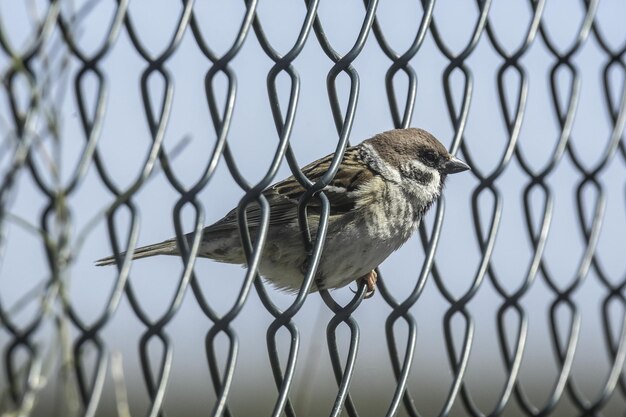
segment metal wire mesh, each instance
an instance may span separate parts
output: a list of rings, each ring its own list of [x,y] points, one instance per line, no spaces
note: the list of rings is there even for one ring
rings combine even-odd
[[[0,45],[4,55],[2,78],[4,98],[0,188],[0,241],[3,248],[10,243],[9,226],[33,227],[46,256],[46,277],[35,289],[35,306],[28,318],[16,314],[16,299],[0,292],[0,322],[3,334],[4,412],[28,416],[37,405],[52,363],[62,363],[57,375],[72,374],[67,380],[77,392],[76,415],[95,416],[104,401],[108,368],[114,363],[107,346],[106,329],[126,302],[143,329],[138,345],[140,368],[148,400],[141,412],[150,416],[165,415],[166,391],[170,386],[175,346],[186,341],[172,338],[168,332],[184,303],[193,303],[203,312],[207,328],[204,346],[206,356],[193,361],[207,363],[210,379],[201,392],[215,391],[209,408],[194,413],[238,416],[232,401],[241,346],[235,322],[254,293],[272,318],[266,333],[267,352],[276,389],[270,415],[299,416],[293,396],[297,388],[296,369],[302,366],[302,339],[297,321],[306,301],[318,295],[307,296],[323,249],[330,204],[322,192],[337,170],[337,163],[353,135],[361,86],[356,62],[366,46],[382,52],[388,64],[384,80],[393,127],[415,126],[419,70],[430,65],[419,57],[426,47],[435,49],[446,60],[441,82],[452,134],[445,139],[452,153],[459,152],[472,167],[473,183],[469,200],[478,264],[466,263],[463,292],[453,290],[442,263],[463,262],[463,255],[439,251],[442,227],[449,220],[442,200],[418,233],[425,252],[417,273],[404,273],[411,289],[398,294],[389,287],[390,277],[380,273],[379,291],[384,303],[386,345],[394,384],[386,388],[385,415],[424,415],[419,391],[411,387],[418,342],[429,343],[429,334],[418,335],[416,312],[430,281],[447,305],[441,320],[450,377],[435,412],[439,415],[531,415],[597,415],[616,412],[626,403],[624,364],[626,357],[626,276],[602,265],[602,252],[626,253],[623,239],[600,248],[602,229],[621,227],[607,221],[607,200],[624,201],[623,189],[605,183],[606,173],[613,165],[623,186],[626,149],[623,134],[626,115],[626,42],[606,36],[598,19],[599,1],[585,0],[576,5],[582,16],[567,48],[557,44],[544,17],[546,1],[528,0],[529,18],[515,48],[506,48],[491,12],[492,0],[476,0],[470,36],[463,47],[453,52],[439,23],[447,11],[433,0],[412,3],[420,15],[410,46],[400,51],[392,48],[378,14],[378,0],[364,1],[350,47],[340,53],[327,34],[328,25],[319,13],[320,0],[305,0],[297,34],[288,50],[279,52],[267,35],[258,0],[246,0],[236,31],[223,52],[215,53],[195,1],[183,0],[168,41],[155,54],[142,37],[129,1],[87,2],[73,9],[68,2],[52,1],[39,4],[29,39],[18,48],[6,23],[0,23]],[[72,210],[72,199],[83,190],[88,171],[94,171],[111,201],[93,222],[105,220],[113,254],[138,246],[140,233],[138,195],[154,175],[162,175],[177,194],[172,217],[184,263],[169,298],[156,315],[146,309],[135,281],[130,278],[131,257],[121,257],[103,309],[94,317],[85,318],[67,292],[73,265],[81,255],[78,244],[93,230],[89,222],[83,234],[72,234],[79,213]],[[283,160],[307,190],[301,209],[312,199],[319,199],[323,207],[317,236],[303,236],[311,253],[301,291],[281,306],[256,273],[269,214],[268,204],[261,192],[276,179]],[[222,157],[235,183],[245,192],[239,203],[240,228],[249,267],[227,309],[218,311],[203,289],[196,265],[200,234],[205,222],[203,191],[211,184]],[[112,173],[116,166],[102,154],[110,88],[104,64],[124,36],[144,67],[138,84],[150,138],[137,177],[122,187]],[[171,63],[184,39],[192,41],[206,68],[203,89],[212,128],[211,151],[192,183],[181,178],[171,164],[179,150],[164,145],[175,101]],[[255,41],[272,64],[265,78],[277,143],[263,177],[249,182],[232,148],[233,115],[239,104],[235,63]],[[336,132],[334,165],[314,184],[303,175],[291,144],[296,117],[302,87],[297,62],[306,48],[321,49],[329,66],[325,85]],[[321,291],[321,298],[332,315],[326,328],[326,342],[337,388],[326,415],[375,415],[352,396],[361,338],[356,311],[369,308],[361,285],[352,298],[341,301],[332,293]],[[494,166],[482,162],[487,145],[467,139],[469,119],[487,110],[474,97],[474,73],[470,63],[479,45],[492,51],[501,124],[505,129]],[[520,140],[525,124],[531,78],[524,64],[533,47],[543,49],[553,113],[543,116],[557,122],[556,136],[542,138],[552,147],[540,166],[527,154]],[[609,125],[607,138],[589,138],[597,149],[595,161],[573,144],[574,123],[589,117],[577,111],[583,78],[575,60],[591,41],[597,46],[604,109]],[[532,249],[522,278],[511,284],[512,278],[495,267],[494,254],[501,240],[498,234],[504,211],[503,177],[513,169],[519,170],[524,235],[515,238]],[[572,369],[586,335],[582,330],[581,287],[591,279],[601,288],[601,326],[607,371],[592,395],[582,388]],[[542,342],[551,355],[555,372],[541,401],[529,394],[521,379],[531,315],[525,302],[539,286],[548,300],[548,336]],[[552,179],[565,164],[573,166],[576,204],[566,209],[577,217],[581,250],[559,261],[577,265],[574,274],[565,278],[546,254],[547,241],[554,236],[553,218],[562,215],[554,209],[557,192]],[[480,349],[475,321],[494,320],[500,363],[504,371],[492,402],[477,401],[469,378],[472,349]],[[70,144],[80,152],[64,181],[50,166],[40,162],[43,146],[61,146],[65,141],[60,124],[68,116],[58,104],[55,89],[72,91],[84,144]],[[111,3],[110,24],[92,50],[82,47],[77,25],[99,3]],[[11,208],[23,177],[45,202],[37,225],[26,225]],[[255,201],[262,207],[264,223],[254,242],[245,228],[244,208]],[[496,315],[486,318],[471,311],[480,291],[488,285],[494,292]],[[52,354],[39,339],[45,332],[72,334],[68,349]],[[182,237],[190,230],[195,232],[192,246]],[[16,286],[19,276],[2,276]],[[428,380],[431,376],[420,372],[416,378]],[[85,273],[73,280],[94,279]]]

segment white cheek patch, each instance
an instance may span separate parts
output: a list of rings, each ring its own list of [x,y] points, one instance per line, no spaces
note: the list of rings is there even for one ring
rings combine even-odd
[[[426,185],[421,185],[417,187],[418,192],[423,193],[423,198],[427,199],[428,201],[432,201],[438,198],[440,194],[441,190],[440,184],[441,182],[440,174],[435,169],[433,174],[433,180]]]
[[[430,174],[431,173],[436,171],[436,170],[432,168],[427,166],[420,161],[416,159],[414,159],[406,162],[401,166],[401,170],[404,171],[422,171]]]
[[[397,183],[401,183],[402,177],[399,171],[383,161],[378,154],[371,145],[366,143],[362,145],[364,151],[365,151],[363,156],[364,162],[371,166],[375,170],[381,174],[384,178],[390,181]]]
[[[430,202],[439,197],[441,177],[439,172],[435,169],[427,166],[418,160],[409,160],[401,168],[402,172],[419,172],[424,173],[424,177],[428,179],[427,181],[421,182],[415,179],[405,179],[405,182],[408,182],[408,191],[422,201]]]

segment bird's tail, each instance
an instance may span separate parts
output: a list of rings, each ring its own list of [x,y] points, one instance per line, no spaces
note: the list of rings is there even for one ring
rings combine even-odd
[[[177,245],[175,239],[171,239],[159,243],[145,246],[136,249],[133,254],[133,259],[138,259],[158,255],[173,255],[177,254]],[[96,266],[103,266],[115,264],[115,256],[109,256],[98,260],[95,263]],[[126,252],[120,252],[120,257],[125,256]]]

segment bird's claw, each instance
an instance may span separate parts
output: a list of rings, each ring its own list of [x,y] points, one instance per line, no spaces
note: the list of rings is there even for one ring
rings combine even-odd
[[[376,290],[377,274],[375,270],[372,270],[372,271],[360,278],[365,284],[367,288],[367,290],[364,296],[364,299],[368,299],[372,297],[375,293]]]
[[[365,299],[371,298],[374,294],[375,293],[375,289],[370,290],[368,289],[369,290],[365,293],[364,298]],[[357,294],[357,290],[355,290],[351,288],[348,289],[354,294]]]

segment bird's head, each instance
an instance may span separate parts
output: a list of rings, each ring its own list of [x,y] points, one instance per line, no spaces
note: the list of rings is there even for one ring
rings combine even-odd
[[[447,175],[461,172],[471,169],[466,163],[450,154],[447,150],[435,137],[425,130],[416,128],[397,129],[381,133],[364,142],[372,149],[379,158],[379,161],[370,161],[370,165],[388,180],[399,184],[423,203],[428,206],[438,198],[440,194]]]

